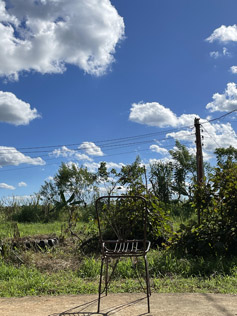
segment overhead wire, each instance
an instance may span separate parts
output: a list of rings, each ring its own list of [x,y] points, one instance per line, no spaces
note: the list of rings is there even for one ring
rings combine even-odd
[[[157,132],[125,137],[96,141],[93,142],[94,144],[107,151],[115,150],[133,146],[144,145],[152,142],[167,141],[167,137],[159,139],[152,139],[144,141],[135,141],[135,140],[150,137],[154,137],[158,135],[166,134],[179,131],[185,129],[192,129],[194,126],[182,126],[184,127],[170,129]],[[6,155],[13,153],[30,154],[36,154],[49,153],[46,155],[41,155],[41,157],[49,157],[49,155],[52,151],[53,148],[64,147],[62,146],[68,147],[79,146],[79,147],[71,149],[76,152],[82,152],[89,148],[86,146],[84,147],[82,146],[84,142],[81,143],[65,144],[56,145],[38,146],[13,148],[4,148],[5,153],[0,153],[0,157]],[[150,150],[150,148],[144,149],[139,148],[134,151],[127,152],[121,153],[115,153],[98,157],[93,157],[93,159],[101,159],[104,157],[126,154],[142,151]],[[231,111],[211,120],[207,120],[201,124],[201,125],[215,121],[220,120],[233,113],[237,111],[237,108]],[[34,165],[32,166],[15,168],[0,170],[0,172],[16,170],[32,168],[37,167],[42,167],[42,165]],[[66,158],[59,155],[60,156],[56,157],[45,159],[45,161],[56,160]],[[185,135],[185,137],[191,137],[194,135],[190,133],[190,135]],[[49,165],[54,165],[59,163],[54,163],[52,164],[46,164]],[[134,143],[130,141],[134,140]],[[166,147],[172,146],[174,145],[170,145]],[[37,157],[31,157],[32,159]],[[166,146],[161,146],[164,148]],[[205,129],[206,132],[210,135]],[[44,149],[46,150],[39,150]],[[23,151],[28,150],[30,151]],[[1,147],[5,146],[0,146]]]
[[[214,121],[223,119],[224,117],[228,116],[233,113],[237,111],[237,109],[235,109],[231,111],[216,118],[215,118],[208,120],[204,121],[206,122],[202,122],[202,124],[204,124],[209,123]]]
[[[214,137],[213,137],[205,128],[201,123],[201,126],[209,136],[216,144],[218,147],[221,147],[216,141]]]
[[[140,136],[129,137],[125,138],[120,138],[118,143],[110,141],[110,143],[106,143],[104,140],[105,144],[101,144],[100,147],[98,142],[93,143],[101,148],[101,149],[112,150],[115,148],[121,148],[130,146],[139,145],[156,141],[162,141],[167,140],[167,137],[158,139],[153,138],[149,140],[139,141],[129,142],[125,142],[127,141],[134,138],[142,137],[147,137],[151,135],[158,134],[156,133],[152,133],[148,134],[144,134]],[[6,155],[19,153],[20,148],[4,148],[4,152],[0,152],[0,157]],[[23,151],[22,149],[21,153],[24,154],[37,154],[48,153],[52,153],[52,151],[50,150],[41,150]],[[80,152],[86,151],[88,149],[88,145],[83,145],[85,146],[80,146],[76,148],[70,149]],[[31,147],[31,149],[50,148],[55,147],[53,146],[48,146],[44,147]],[[60,146],[62,147],[60,148],[65,147],[73,146],[72,144],[70,145],[65,144]],[[174,130],[178,130],[180,129],[176,129]],[[124,140],[124,142],[121,141]],[[27,148],[26,146],[25,149]]]
[[[68,157],[53,157],[55,158],[50,158],[45,161],[56,160],[61,159],[59,162],[49,163],[46,164],[48,165],[34,165],[22,167],[13,168],[13,166],[9,166],[9,169],[5,169],[1,170],[0,168],[0,173],[10,171],[23,170],[25,169],[38,168],[46,166],[55,165],[59,165],[62,163],[62,158],[70,158]],[[97,159],[103,160],[103,158],[120,155],[127,154],[138,153],[145,151],[150,151],[150,148],[145,148],[147,149],[142,149],[131,151],[121,152],[113,154],[101,156],[99,158],[99,156],[92,158],[95,160],[99,160]],[[173,143],[172,145],[164,146],[161,148],[171,148],[175,145]],[[187,143],[183,143],[184,145]],[[72,158],[73,160],[73,157]]]

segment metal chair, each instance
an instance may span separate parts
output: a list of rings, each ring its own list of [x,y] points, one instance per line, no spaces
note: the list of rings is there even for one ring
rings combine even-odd
[[[113,273],[120,258],[125,257],[144,257],[145,269],[146,293],[147,297],[148,313],[150,313],[150,303],[149,298],[151,293],[147,257],[147,253],[150,248],[150,241],[147,240],[147,212],[148,214],[147,202],[145,198],[141,196],[136,196],[122,195],[120,196],[103,196],[98,198],[95,202],[101,248],[101,265],[99,287],[98,310],[98,314],[100,311],[100,303],[102,291],[102,279],[104,264],[105,262],[105,293],[107,297],[109,280],[108,277],[108,266],[111,259],[117,259],[110,277],[111,278]]]

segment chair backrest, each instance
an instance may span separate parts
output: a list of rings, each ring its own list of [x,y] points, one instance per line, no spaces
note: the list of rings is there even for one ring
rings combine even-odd
[[[101,242],[108,240],[119,240],[121,241],[138,239],[146,242],[147,238],[147,202],[145,198],[141,196],[119,195],[121,196],[105,196],[99,197],[96,201],[96,209],[98,225],[100,236]]]

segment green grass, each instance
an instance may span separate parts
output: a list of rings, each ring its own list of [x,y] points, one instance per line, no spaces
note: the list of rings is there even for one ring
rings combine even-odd
[[[100,256],[86,256],[79,251],[77,241],[70,238],[66,238],[64,244],[60,245],[55,248],[40,252],[15,250],[24,263],[20,265],[16,257],[9,247],[4,259],[0,257],[0,297],[7,297],[33,295],[87,294],[93,293],[97,294],[100,270]],[[224,293],[237,294],[237,257],[230,258],[224,257],[211,257],[207,258],[186,256],[187,257],[181,257],[171,250],[151,250],[148,255],[149,268],[151,279],[152,291],[160,293],[211,293]],[[140,292],[141,290],[134,265],[141,276],[144,272],[144,263],[142,259],[136,263],[132,263],[130,259],[126,259],[119,262],[114,274],[114,281],[111,282],[110,291],[114,293],[121,292]],[[35,223],[17,224],[21,237],[27,236],[46,235],[53,234],[60,235],[63,222],[57,221],[52,223]],[[0,222],[0,238],[12,237],[14,233],[13,222]],[[84,224],[78,224],[77,231],[80,235],[89,236],[94,229],[94,225]],[[110,263],[110,273],[112,268]]]
[[[63,223],[59,221],[54,221],[56,222],[42,223],[17,223],[18,228],[20,233],[20,237],[31,236],[39,235],[52,234],[60,235],[61,231],[61,227]],[[1,222],[0,225],[0,238],[9,237],[13,237],[14,235],[14,227],[12,222],[9,222],[5,221],[7,222]]]
[[[0,284],[1,282],[0,293],[0,297],[19,297],[29,295],[49,295],[72,294],[88,294],[97,293],[99,279],[97,273],[91,278],[83,278],[79,276],[78,271],[63,271],[55,273],[43,273],[33,267],[31,268],[25,266],[15,267],[11,265],[7,265],[2,262],[0,264]],[[183,293],[187,292],[196,293],[222,293],[237,294],[237,273],[230,276],[228,275],[223,275],[213,276],[208,278],[204,277],[191,277],[187,278],[177,275],[151,278],[152,291],[159,293]],[[129,278],[119,278],[121,279],[116,279],[111,283],[110,292],[116,293],[119,292],[140,292],[141,290],[138,280]]]
[[[17,227],[18,227],[20,233],[20,237],[30,236],[55,234],[58,236],[60,235],[67,225],[67,222],[59,221],[53,221],[55,222],[41,223],[17,223]],[[14,222],[0,220],[0,239],[2,238],[9,237],[13,237],[14,235]],[[94,224],[92,223],[88,224],[82,223],[77,223],[76,231],[81,231],[80,233],[86,234],[89,235],[92,229],[94,230],[96,229]]]
[[[237,294],[237,258],[229,259],[224,258],[216,259],[211,258],[207,260],[200,258],[179,259],[169,252],[165,251],[161,252],[153,251],[148,255],[152,292],[163,293],[222,293]],[[24,265],[18,266],[0,260],[0,296],[5,297],[35,295],[85,294],[97,293],[100,270],[100,257],[84,257],[74,269],[66,267],[62,270],[42,269],[28,262]],[[141,292],[142,290],[131,260],[126,259],[119,262],[112,282],[110,286],[110,292]],[[58,260],[56,249],[55,254],[52,252],[42,254],[42,256],[48,256],[53,263]],[[143,261],[139,260],[137,267],[138,273],[142,274],[144,271]],[[59,248],[60,255],[63,255]],[[112,268],[110,263],[110,273]]]
[[[61,232],[62,222],[56,221],[57,222],[43,223],[19,223],[18,225],[21,237],[26,236],[31,236],[39,234],[41,235],[48,234],[54,234],[59,235]]]

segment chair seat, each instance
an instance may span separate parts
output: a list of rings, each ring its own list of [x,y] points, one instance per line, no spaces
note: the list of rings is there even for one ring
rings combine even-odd
[[[138,256],[142,256],[146,254],[149,251],[151,242],[149,241],[144,242],[144,240],[107,240],[102,242],[102,253],[104,256],[115,257],[121,257]]]

